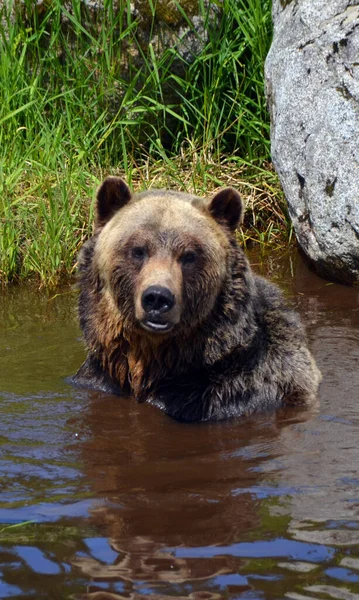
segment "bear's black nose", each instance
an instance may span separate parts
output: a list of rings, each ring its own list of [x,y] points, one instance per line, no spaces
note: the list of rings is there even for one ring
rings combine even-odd
[[[141,301],[143,309],[147,312],[154,311],[161,313],[169,312],[175,303],[175,298],[172,292],[168,288],[160,286],[153,285],[150,286],[143,292]]]

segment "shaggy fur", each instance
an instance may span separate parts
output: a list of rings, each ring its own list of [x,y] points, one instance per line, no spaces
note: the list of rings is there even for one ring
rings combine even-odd
[[[79,317],[88,350],[87,359],[74,378],[74,382],[113,393],[132,393],[139,402],[150,402],[178,420],[187,421],[221,420],[275,409],[284,405],[309,404],[315,400],[320,374],[306,344],[305,334],[297,314],[287,307],[278,288],[253,273],[245,256],[235,239],[234,231],[241,216],[242,206],[238,193],[231,188],[224,189],[207,202],[196,197],[164,190],[146,192],[132,197],[126,184],[118,178],[107,178],[99,190],[94,236],[82,247],[79,259]],[[143,295],[153,284],[169,290],[176,304],[165,313],[167,331],[152,331],[152,325],[143,307]]]

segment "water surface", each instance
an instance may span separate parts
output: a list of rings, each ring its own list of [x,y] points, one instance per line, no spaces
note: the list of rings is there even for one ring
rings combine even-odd
[[[302,315],[307,327],[310,346],[323,373],[319,405],[308,410],[285,410],[273,416],[215,424],[178,424],[151,406],[137,405],[133,400],[70,387],[64,379],[81,365],[84,353],[76,318],[76,293],[68,288],[51,297],[26,287],[13,287],[0,294],[0,598],[115,600],[168,599],[218,600],[227,599],[359,600],[359,290],[327,283],[310,272],[297,255],[272,254],[269,258],[251,257],[254,268],[280,284]]]

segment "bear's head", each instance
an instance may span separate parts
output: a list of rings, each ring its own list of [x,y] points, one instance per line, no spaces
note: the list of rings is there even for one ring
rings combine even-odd
[[[227,275],[230,249],[234,241],[234,232],[240,220],[243,210],[242,201],[237,191],[232,188],[221,189],[209,202],[184,193],[165,190],[154,190],[132,195],[124,181],[116,177],[108,177],[99,188],[97,199],[92,267],[96,272],[101,292],[111,304],[111,310],[119,314],[123,329],[160,340],[172,335],[185,333],[202,323],[213,309]]]

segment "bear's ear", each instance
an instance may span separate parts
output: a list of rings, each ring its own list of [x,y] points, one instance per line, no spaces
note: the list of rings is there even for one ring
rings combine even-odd
[[[120,178],[111,176],[106,178],[100,187],[97,194],[97,198],[95,218],[95,227],[99,228],[105,225],[119,209],[129,202],[131,198],[131,193],[129,188],[125,182]]]
[[[211,200],[208,206],[209,211],[211,214],[218,222],[227,226],[233,231],[235,230],[239,223],[243,214],[243,204],[239,193],[233,187],[228,187],[219,191]]]

